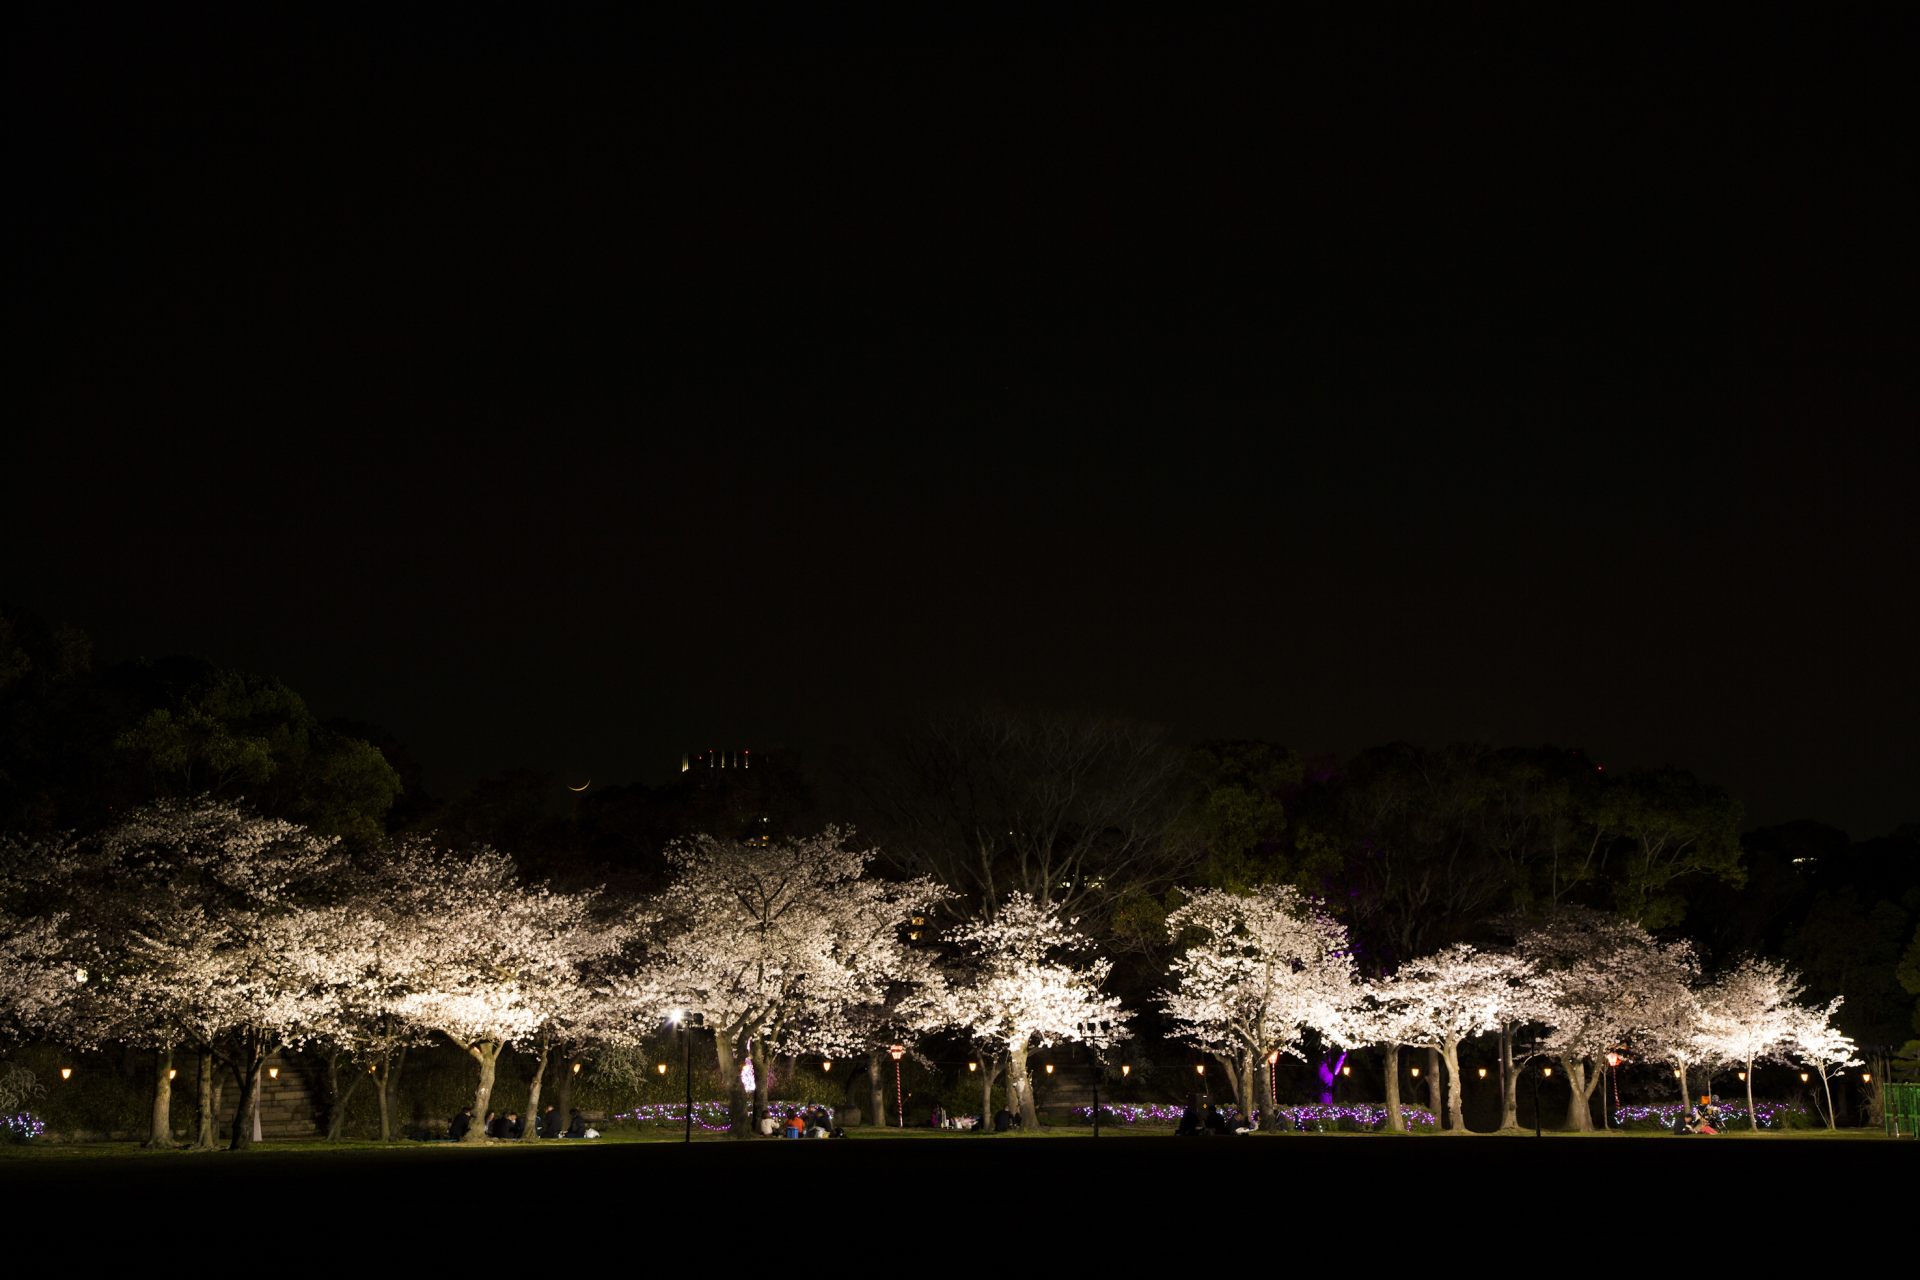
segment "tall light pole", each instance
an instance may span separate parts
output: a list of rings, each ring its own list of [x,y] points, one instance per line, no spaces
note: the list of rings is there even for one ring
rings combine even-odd
[[[685,1131],[682,1144],[690,1146],[692,1097],[690,1063],[690,1036],[692,1027],[703,1025],[704,1021],[703,1015],[697,1013],[691,1014],[675,1009],[670,1016],[670,1020],[679,1031],[683,1042],[683,1074],[685,1085]]]
[[[1099,1083],[1106,1067],[1105,1055],[1114,1038],[1112,1021],[1105,1018],[1082,1022],[1080,1029],[1081,1036],[1088,1049],[1094,1065],[1093,1076],[1093,1098],[1092,1113],[1093,1135],[1096,1140],[1100,1135],[1100,1114]]]
[[[894,1063],[896,1072],[896,1093],[897,1115],[899,1125],[904,1131],[904,1105],[902,1087],[901,1069],[900,1064],[905,1051],[903,1045],[895,1044],[889,1048],[889,1053]]]

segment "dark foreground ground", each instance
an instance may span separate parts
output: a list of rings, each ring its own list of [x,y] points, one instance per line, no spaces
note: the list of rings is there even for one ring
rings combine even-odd
[[[153,1247],[143,1223],[157,1217],[171,1235],[186,1212],[216,1239],[348,1261],[376,1239],[499,1238],[527,1225],[539,1238],[676,1249],[689,1240],[737,1242],[750,1253],[786,1229],[939,1255],[943,1232],[973,1241],[1013,1232],[1042,1252],[1093,1248],[1103,1255],[1284,1234],[1299,1261],[1405,1249],[1408,1263],[1485,1237],[1521,1254],[1603,1239],[1631,1249],[1646,1245],[1763,1260],[1780,1242],[1873,1222],[1891,1225],[1920,1195],[1920,1143],[1868,1137],[1660,1138],[1287,1136],[1204,1140],[1140,1137],[1010,1139],[873,1137],[831,1142],[561,1143],[470,1149],[419,1143],[392,1149],[263,1148],[248,1153],[142,1154],[128,1150],[0,1155],[0,1197],[16,1223],[69,1241],[97,1261]]]

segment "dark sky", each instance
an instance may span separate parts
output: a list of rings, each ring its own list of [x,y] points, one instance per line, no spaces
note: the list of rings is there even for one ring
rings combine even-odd
[[[846,740],[920,700],[981,696],[1138,714],[1192,737],[1255,736],[1336,753],[1390,740],[1579,744],[1610,764],[1679,763],[1730,788],[1759,823],[1812,815],[1868,836],[1916,819],[1917,269],[1911,23],[1800,13],[1732,31],[1643,30],[1627,17],[1547,29],[1484,16],[1420,29],[1304,11],[1281,26],[847,29],[790,17],[779,30],[662,28],[647,16],[415,15],[385,25],[63,8],[6,39],[12,273],[0,598],[89,629],[107,658],[188,651],[285,678],[320,711],[390,726],[448,787],[517,763],[607,782],[661,776],[686,748]]]

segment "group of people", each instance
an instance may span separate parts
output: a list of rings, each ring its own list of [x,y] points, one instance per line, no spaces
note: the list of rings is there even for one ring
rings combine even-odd
[[[1676,1132],[1683,1134],[1716,1135],[1720,1132],[1716,1122],[1719,1118],[1719,1108],[1714,1102],[1708,1102],[1705,1113],[1698,1107],[1692,1108],[1687,1116],[1678,1127]]]
[[[801,1108],[781,1122],[769,1116],[761,1121],[762,1133],[771,1136],[776,1128],[782,1138],[793,1139],[841,1136],[834,1128],[832,1110],[822,1104],[812,1104]]]
[[[570,1110],[564,1129],[556,1105],[549,1104],[535,1123],[535,1134],[541,1138],[570,1138],[581,1139],[597,1137],[598,1133],[590,1128],[578,1108]],[[525,1122],[518,1112],[499,1113],[490,1111],[486,1115],[483,1131],[489,1139],[512,1140],[524,1137]],[[474,1118],[472,1108],[467,1106],[453,1118],[449,1127],[449,1139],[456,1141],[463,1139],[471,1130]]]
[[[1210,1099],[1202,1108],[1197,1096],[1190,1094],[1177,1130],[1177,1136],[1226,1136],[1233,1132],[1224,1116]]]

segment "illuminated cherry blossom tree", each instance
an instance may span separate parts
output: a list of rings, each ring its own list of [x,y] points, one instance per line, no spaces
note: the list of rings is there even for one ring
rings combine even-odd
[[[1842,997],[1836,997],[1827,1006],[1816,1008],[1802,1007],[1795,1018],[1789,1036],[1791,1057],[1820,1075],[1826,1097],[1826,1118],[1830,1130],[1838,1127],[1832,1099],[1831,1080],[1845,1068],[1862,1065],[1856,1042],[1833,1024],[1833,1017],[1843,1002]]]
[[[1219,1059],[1233,1085],[1240,1113],[1249,1119],[1267,1111],[1274,1057],[1284,1053],[1302,1059],[1302,1035],[1309,1027],[1336,1043],[1346,1044],[1352,1011],[1360,993],[1345,929],[1291,886],[1265,885],[1240,894],[1218,889],[1195,890],[1166,920],[1170,938],[1188,945],[1170,967],[1174,986],[1160,995],[1178,1035]]]
[[[1129,1019],[1117,998],[1098,994],[1112,967],[1105,958],[1083,958],[1093,945],[1058,913],[1020,892],[1006,898],[991,919],[970,921],[952,930],[947,938],[960,956],[950,980],[926,1001],[924,1029],[962,1028],[1006,1058],[1009,1088],[1019,1105],[1023,1124],[1030,1129],[1038,1124],[1027,1067],[1027,1056],[1034,1050],[1084,1039],[1090,1026],[1120,1027]]]
[[[1670,1008],[1685,1002],[1696,964],[1686,944],[1661,944],[1638,925],[1619,917],[1583,909],[1566,908],[1522,932],[1516,950],[1536,974],[1543,1000],[1538,1014],[1548,1028],[1542,1048],[1559,1059],[1571,1085],[1567,1122],[1569,1127],[1581,1132],[1592,1129],[1591,1099],[1601,1077],[1597,1068],[1606,1055],[1626,1047],[1638,1036],[1667,1019]]]
[[[1701,1002],[1700,1039],[1704,1047],[1729,1061],[1744,1065],[1751,1127],[1758,1131],[1758,1118],[1754,1107],[1753,1080],[1755,1063],[1764,1060],[1784,1061],[1805,1013],[1793,1003],[1804,988],[1798,976],[1785,963],[1749,956],[1707,987]]]
[[[676,877],[655,906],[663,934],[652,949],[646,983],[659,1003],[656,1017],[675,1007],[701,1013],[714,1035],[719,1069],[730,1090],[730,1132],[747,1137],[767,1105],[772,1058],[781,1052],[849,1050],[864,1032],[849,1012],[884,1003],[892,977],[905,969],[903,933],[910,918],[923,914],[944,894],[930,879],[891,883],[865,875],[874,853],[850,847],[851,833],[831,827],[816,836],[758,846],[701,836],[668,850]]]
[[[1447,1105],[1444,1127],[1451,1130],[1464,1128],[1458,1047],[1466,1037],[1496,1031],[1511,1001],[1514,984],[1526,976],[1526,964],[1515,955],[1480,950],[1463,943],[1404,963],[1394,975],[1370,988],[1384,1030],[1390,1030],[1398,1044],[1439,1050],[1446,1071]],[[1397,1095],[1397,1066],[1390,1064],[1390,1086]]]
[[[628,922],[601,916],[597,893],[561,893],[544,884],[528,885],[520,880],[510,858],[492,849],[457,855],[419,841],[406,849],[400,882],[395,887],[399,915],[414,924],[388,938],[387,957],[394,962],[393,980],[403,991],[390,1006],[405,1019],[446,1036],[475,1060],[478,1070],[473,1107],[475,1119],[486,1116],[494,1087],[500,1053],[515,1043],[544,1049],[556,1027],[605,996],[596,985],[597,970],[621,952],[632,936]],[[484,1127],[477,1123],[468,1130],[465,1141],[484,1142]],[[537,1082],[530,1106],[538,1105]]]
[[[212,1065],[216,1053],[231,1067],[239,1085],[233,1146],[250,1146],[259,1067],[275,1048],[303,1037],[317,1009],[317,994],[306,987],[297,956],[308,941],[311,922],[302,918],[342,864],[337,842],[292,823],[257,817],[235,803],[202,799],[161,801],[140,809],[94,838],[70,843],[60,851],[45,887],[56,893],[94,941],[84,1008],[91,1026],[69,1032],[77,1042],[109,1038],[156,1051],[152,1143],[170,1143],[170,1061],[174,1045],[185,1043],[200,1051],[200,1146],[212,1146]]]

